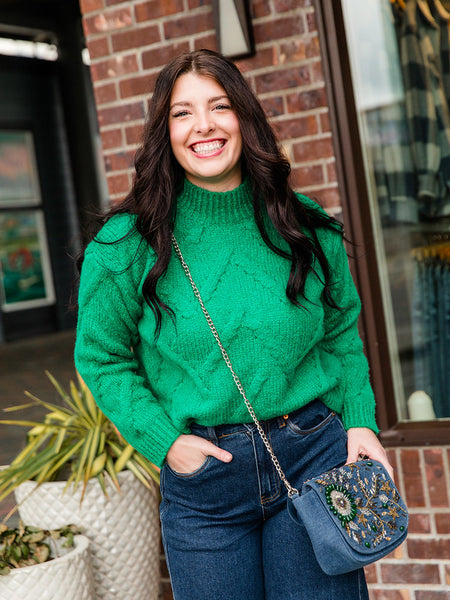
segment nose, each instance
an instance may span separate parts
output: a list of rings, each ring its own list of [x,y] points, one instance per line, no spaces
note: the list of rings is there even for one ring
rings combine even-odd
[[[194,127],[196,132],[203,134],[208,133],[214,130],[215,126],[214,121],[210,112],[211,111],[202,111],[197,113]]]

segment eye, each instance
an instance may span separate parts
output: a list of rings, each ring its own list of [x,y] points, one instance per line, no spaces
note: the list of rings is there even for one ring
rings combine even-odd
[[[187,110],[181,110],[172,114],[172,118],[178,118],[186,116],[189,114]]]
[[[231,109],[231,106],[228,104],[223,103],[216,105],[214,108],[214,110],[217,110],[222,111]]]

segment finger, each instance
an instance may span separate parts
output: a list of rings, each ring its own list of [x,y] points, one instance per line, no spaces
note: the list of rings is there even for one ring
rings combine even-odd
[[[358,458],[358,452],[349,452],[347,458],[346,464],[357,462]]]
[[[233,457],[231,453],[217,446],[211,442],[207,441],[207,445],[202,449],[205,453],[216,458],[221,461],[226,463],[231,461]]]

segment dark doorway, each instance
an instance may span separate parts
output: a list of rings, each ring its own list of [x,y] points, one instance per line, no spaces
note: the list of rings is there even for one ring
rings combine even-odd
[[[80,247],[83,215],[100,207],[104,201],[104,188],[98,155],[98,134],[94,101],[88,66],[82,61],[84,42],[78,0],[36,0],[32,3],[22,0],[3,0],[0,9],[0,39],[45,44],[55,49],[56,55],[53,60],[35,56],[0,55],[0,242],[1,280],[0,341],[8,341],[73,328],[76,316],[68,309],[75,275],[73,259]]]

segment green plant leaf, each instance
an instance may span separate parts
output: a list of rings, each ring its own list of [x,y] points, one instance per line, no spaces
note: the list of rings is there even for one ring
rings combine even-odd
[[[127,463],[135,451],[133,447],[128,443],[121,451],[118,456],[114,464],[115,472],[118,473],[122,471],[125,467]]]
[[[158,481],[158,469],[136,451],[120,435],[112,423],[97,406],[90,391],[77,372],[78,387],[70,381],[70,394],[66,393],[53,376],[46,372],[64,405],[62,406],[40,399],[29,392],[25,393],[33,402],[22,407],[39,406],[45,408],[47,412],[41,420],[25,419],[8,419],[0,422],[6,425],[18,425],[28,428],[26,446],[17,456],[6,469],[0,470],[0,500],[8,495],[24,481],[33,480],[40,484],[60,476],[62,471],[67,482],[65,489],[83,483],[82,498],[89,479],[96,476],[105,494],[107,490],[105,477],[110,477],[116,488],[120,491],[117,473],[127,467],[139,480]],[[21,407],[11,407],[11,411],[18,411]]]

